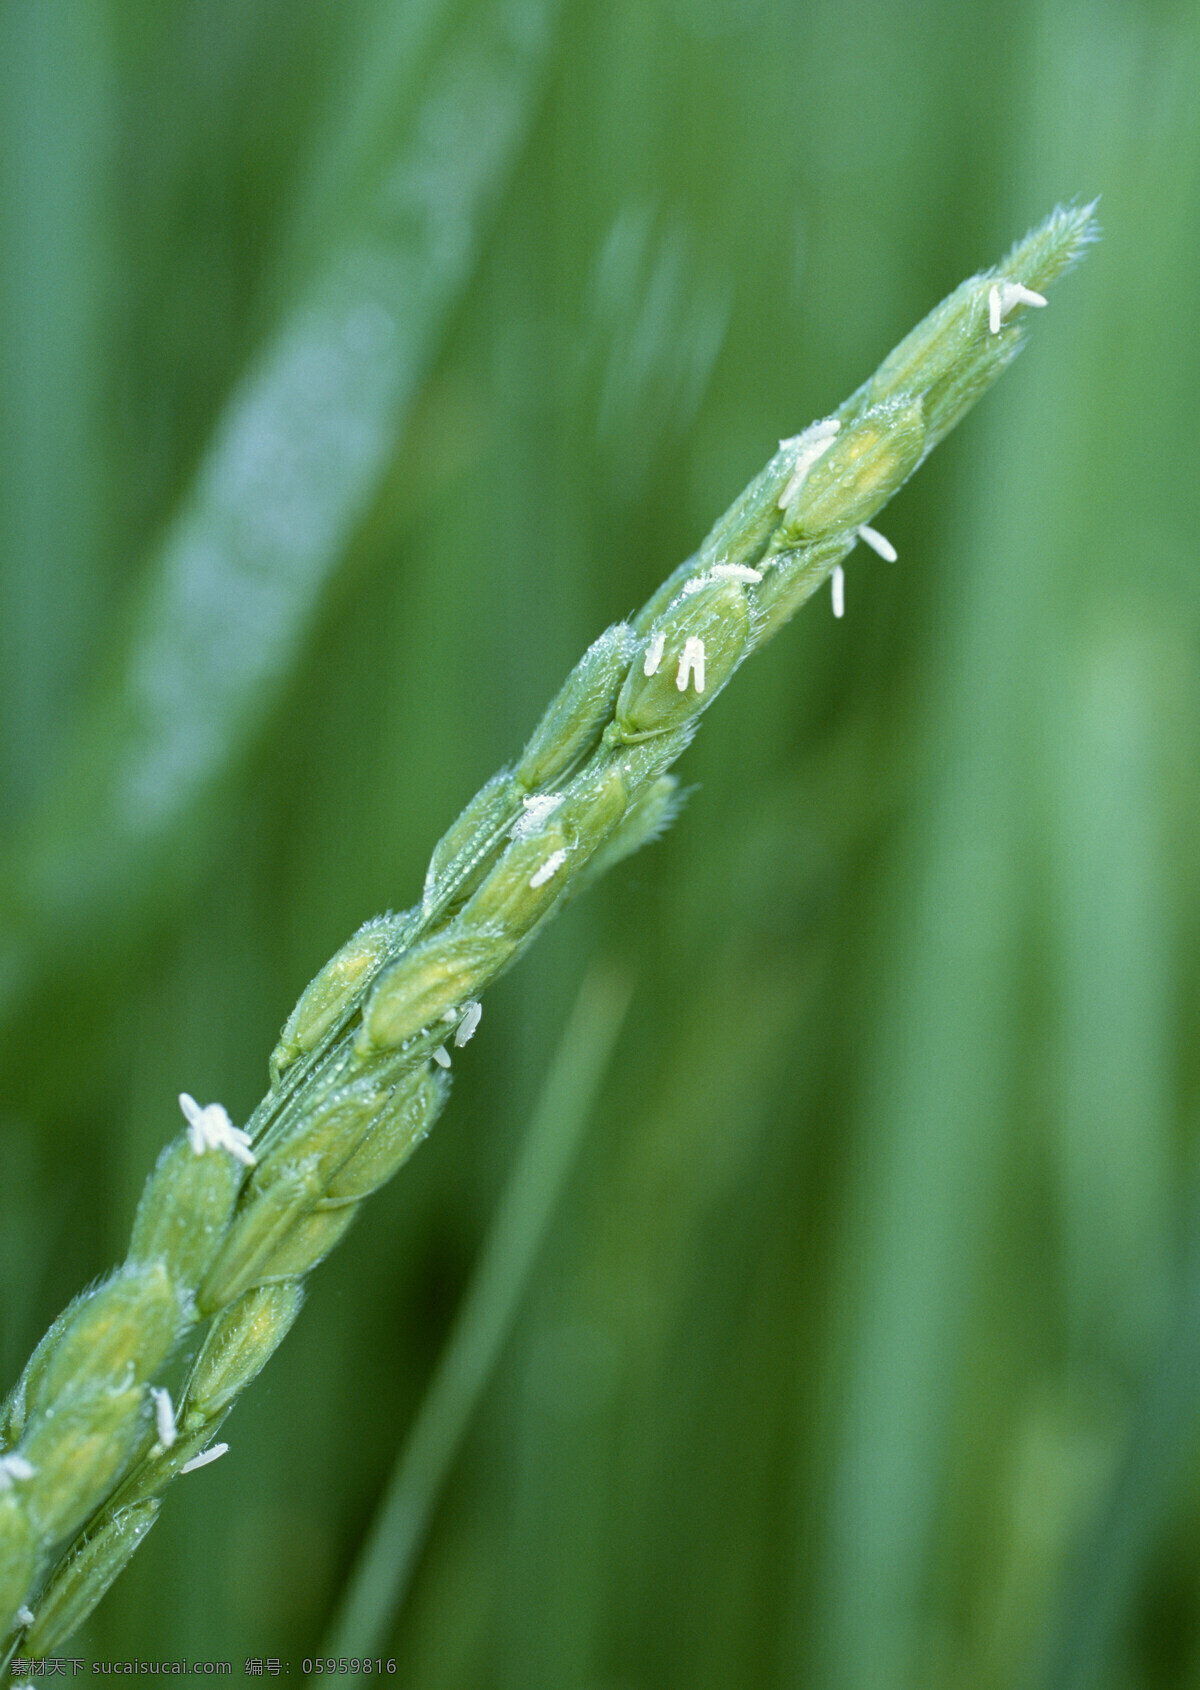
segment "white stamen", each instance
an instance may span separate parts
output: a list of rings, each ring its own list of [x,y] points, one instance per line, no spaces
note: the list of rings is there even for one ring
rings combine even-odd
[[[762,572],[751,567],[734,564],[717,564],[708,572],[713,579],[730,579],[749,584],[756,584],[761,582],[763,578]]]
[[[432,1052],[432,1059],[436,1064],[444,1069],[449,1069],[451,1065],[451,1059],[444,1045],[441,1045]]]
[[[779,440],[779,446],[781,450],[795,449],[805,442],[811,443],[827,437],[831,438],[837,434],[841,426],[840,420],[833,418],[825,418],[814,423],[797,435]]]
[[[34,1478],[36,1470],[26,1458],[16,1454],[0,1456],[0,1493],[10,1489],[14,1479],[27,1480]]]
[[[1035,307],[1044,307],[1048,302],[1044,296],[1018,283],[1005,281],[990,288],[988,297],[990,333],[997,334],[1002,323],[1017,304],[1023,304]]]
[[[705,645],[703,640],[692,635],[685,642],[678,669],[675,686],[682,692],[687,689],[689,674],[694,678],[696,693],[702,693],[705,689]]]
[[[692,578],[681,588],[678,598],[684,599],[697,593],[715,581],[730,579],[749,584],[758,584],[763,578],[762,572],[745,566],[733,564],[717,564],[710,569]]]
[[[1037,308],[1045,307],[1048,302],[1046,297],[1022,284],[1006,282],[1001,287],[1001,318],[1005,318],[1017,303]]]
[[[842,618],[844,614],[844,572],[841,565],[835,565],[831,574],[831,592],[833,613],[836,618]]]
[[[211,1446],[181,1466],[179,1470],[180,1474],[185,1474],[203,1467],[217,1460],[229,1450],[229,1444],[222,1442]]]
[[[536,889],[549,881],[563,865],[567,858],[567,851],[561,848],[554,851],[541,865],[530,879],[529,884],[530,889]]]
[[[800,435],[780,442],[781,449],[798,448],[798,455],[790,476],[777,500],[777,509],[786,510],[794,503],[813,467],[832,445],[841,425],[840,420],[831,418],[814,424]]]
[[[898,554],[894,546],[880,532],[863,523],[857,530],[858,536],[881,557],[890,562],[897,562]]]
[[[650,677],[657,673],[663,657],[665,646],[665,633],[659,631],[651,640],[646,650],[643,667],[644,676]]]
[[[18,1624],[23,1627],[31,1626],[34,1622],[35,1616],[33,1612],[28,1606],[23,1605],[16,1610],[15,1618]]]
[[[198,1155],[209,1149],[225,1149],[247,1166],[254,1166],[256,1159],[250,1150],[251,1136],[242,1129],[234,1127],[224,1107],[215,1103],[201,1108],[189,1094],[180,1094],[179,1103],[188,1123],[190,1141],[193,1152]]]
[[[173,1408],[169,1391],[164,1388],[151,1388],[151,1395],[154,1405],[158,1440],[164,1450],[170,1448],[176,1440],[176,1426]]]
[[[562,794],[537,794],[523,798],[524,812],[510,830],[510,838],[519,839],[528,837],[535,833],[552,812],[562,804]]]
[[[477,1001],[471,1000],[466,1006],[455,1035],[454,1042],[456,1047],[460,1048],[466,1045],[473,1036],[479,1025],[482,1013],[481,1005]]]

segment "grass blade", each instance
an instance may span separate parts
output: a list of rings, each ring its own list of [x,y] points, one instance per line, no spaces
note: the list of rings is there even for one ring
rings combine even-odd
[[[369,1654],[383,1646],[403,1599],[439,1493],[510,1328],[541,1244],[575,1160],[629,1002],[629,985],[614,975],[594,970],[585,980],[548,1075],[527,1134],[446,1347],[355,1564],[321,1652],[325,1655]]]

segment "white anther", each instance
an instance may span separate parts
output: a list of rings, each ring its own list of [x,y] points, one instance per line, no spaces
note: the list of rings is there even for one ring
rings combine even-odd
[[[170,1394],[166,1388],[151,1388],[151,1394],[154,1404],[156,1427],[158,1440],[164,1450],[170,1448],[176,1440],[176,1424]]]
[[[448,1024],[454,1024],[459,1020],[460,1012],[457,1007],[451,1006],[444,1011],[441,1017],[442,1021]]]
[[[716,564],[708,573],[714,579],[729,579],[738,581],[748,584],[756,584],[762,582],[763,576],[761,571],[745,566],[734,564]]]
[[[455,1046],[460,1048],[466,1045],[473,1036],[479,1025],[482,1013],[482,1009],[479,1002],[472,1000],[466,1006],[455,1035],[454,1042]]]
[[[643,666],[643,674],[648,677],[652,676],[657,672],[663,657],[665,646],[665,636],[664,632],[658,632],[651,640],[646,650]]]
[[[880,532],[863,523],[857,530],[858,536],[881,557],[890,562],[897,562],[898,554],[894,546]]]
[[[703,693],[705,689],[705,645],[703,640],[693,635],[686,639],[680,659],[676,680],[677,689],[682,692],[686,690],[690,674],[694,679],[696,693]]]
[[[181,1466],[179,1470],[180,1474],[185,1474],[199,1469],[217,1460],[225,1454],[229,1448],[228,1443],[221,1442],[211,1446]]]
[[[201,1108],[189,1094],[180,1094],[178,1101],[188,1123],[190,1141],[193,1152],[198,1155],[209,1149],[225,1149],[247,1166],[254,1166],[256,1159],[250,1149],[251,1136],[242,1129],[234,1127],[227,1112],[222,1105],[214,1103]]]
[[[1045,307],[1048,302],[1045,296],[1018,283],[1004,282],[1001,288],[1001,317],[1003,321],[1016,304],[1023,304],[1037,308]]]
[[[1019,283],[1005,281],[990,288],[988,297],[989,315],[989,329],[992,334],[998,334],[1002,323],[1016,305],[1021,304],[1037,307],[1046,307],[1047,298]]]
[[[551,853],[536,871],[529,881],[529,889],[536,889],[548,882],[558,871],[567,860],[567,853],[565,849],[560,848]]]
[[[726,563],[714,565],[708,570],[686,582],[678,595],[678,599],[684,599],[697,593],[714,582],[724,580],[733,580],[749,584],[758,584],[763,578],[762,572],[747,566]]]
[[[831,587],[832,607],[835,618],[842,618],[844,614],[844,572],[841,565],[835,565],[831,574]]]
[[[23,1605],[17,1609],[15,1616],[16,1622],[22,1627],[30,1627],[34,1622],[35,1616],[32,1610],[27,1606]]]
[[[439,1045],[432,1053],[432,1059],[436,1064],[444,1069],[449,1069],[451,1065],[451,1059],[449,1054],[444,1045]]]
[[[794,503],[813,467],[832,445],[841,425],[838,419],[830,418],[814,424],[800,435],[780,442],[781,449],[797,448],[798,453],[793,469],[777,501],[777,509],[786,510]]]
[[[524,813],[519,817],[510,830],[510,837],[514,839],[522,839],[530,836],[538,830],[542,824],[562,803],[562,794],[534,794],[523,799]]]
[[[25,1481],[34,1478],[36,1470],[26,1458],[16,1454],[0,1455],[0,1493],[10,1489],[14,1479]]]
[[[839,432],[841,425],[840,420],[833,418],[827,418],[816,421],[798,435],[779,440],[779,446],[781,450],[795,449],[805,443],[812,444],[823,438],[831,439]]]

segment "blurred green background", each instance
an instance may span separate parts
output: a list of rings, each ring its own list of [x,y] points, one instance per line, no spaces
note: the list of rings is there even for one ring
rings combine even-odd
[[[1100,193],[1104,239],[1034,322],[1028,352],[881,519],[901,562],[855,553],[840,624],[823,597],[736,678],[680,770],[696,788],[676,828],[568,913],[492,994],[434,1137],[313,1278],[302,1321],[228,1424],[229,1456],[174,1487],[156,1530],[68,1654],[301,1659],[318,1648],[479,1265],[583,978],[599,963],[633,986],[632,1005],[541,1236],[520,1206],[531,1266],[428,1518],[381,1652],[420,1690],[753,1690],[1119,1690],[1200,1683],[1200,1168],[1196,1167],[1200,684],[1197,264],[1200,233],[1200,9],[1168,0],[885,5],[872,0],[2,0],[0,7],[0,544],[0,1390],[67,1299],[122,1257],[138,1191],[188,1092],[249,1115],[278,1029],[305,982],[360,920],[415,899],[431,845],[478,785],[516,751],[576,655],[685,557],[782,436],[833,408],[935,301],[1063,199]]]

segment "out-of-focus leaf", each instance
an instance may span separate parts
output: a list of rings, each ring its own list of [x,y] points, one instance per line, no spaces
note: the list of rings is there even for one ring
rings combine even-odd
[[[506,0],[505,4],[466,7],[425,64],[412,102],[396,114],[390,146],[374,148],[373,176],[278,327],[258,353],[221,418],[178,513],[153,556],[122,642],[43,808],[0,866],[0,1006],[11,1014],[31,983],[70,962],[85,973],[106,933],[128,933],[202,861],[215,828],[217,803],[291,675],[324,594],[397,446],[411,402],[434,355],[450,311],[477,258],[489,220],[530,120],[549,43],[556,0]],[[384,10],[365,60],[378,85],[377,47],[391,45],[390,73],[403,86],[413,69]],[[377,98],[378,117],[392,116]]]
[[[62,732],[104,601],[111,532],[104,409],[111,376],[115,256],[114,199],[115,128],[113,56],[105,6],[74,0],[47,8],[21,1],[0,8],[0,318],[4,350],[0,363],[0,792],[0,829],[29,803]]]
[[[467,1425],[498,1356],[589,1121],[629,1001],[629,987],[614,975],[594,972],[585,979],[571,1019],[562,1036],[517,1161],[501,1199],[477,1267],[443,1355],[386,1488],[375,1519],[352,1570],[323,1652],[334,1657],[377,1653],[385,1646],[441,1489]]]

